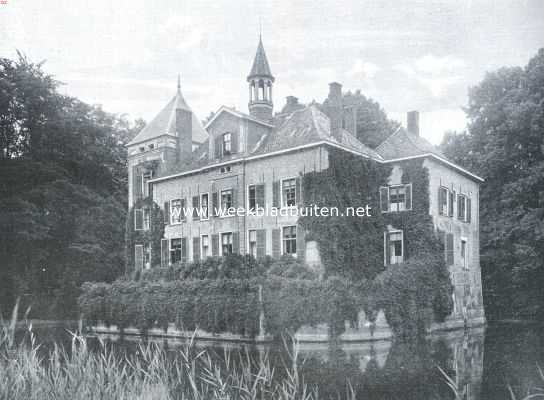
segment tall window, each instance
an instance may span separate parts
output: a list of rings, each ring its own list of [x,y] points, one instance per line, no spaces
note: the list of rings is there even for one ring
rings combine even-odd
[[[461,261],[463,265],[464,268],[468,268],[467,257],[467,240],[463,238],[462,240],[461,238]]]
[[[222,148],[222,152],[223,156],[228,155],[230,155],[232,150],[232,137],[231,133],[225,133],[224,135],[223,133]]]
[[[229,208],[233,207],[233,193],[232,189],[228,189],[226,190],[222,190],[221,193],[221,208],[224,214],[227,212]]]
[[[203,261],[205,259],[209,256],[209,236],[207,235],[202,235],[201,238],[201,251]]]
[[[386,264],[398,264],[404,262],[403,249],[403,231],[392,231],[386,232],[385,247],[385,253]]]
[[[181,262],[182,258],[182,240],[181,238],[177,238],[175,239],[171,239],[170,244],[170,260],[172,264],[178,263]]]
[[[257,205],[256,192],[256,186],[254,185],[250,185],[248,188],[248,209],[251,210],[255,210]]]
[[[222,255],[226,255],[234,253],[233,252],[233,235],[230,231],[229,233],[222,233],[221,235]]]
[[[438,198],[439,202],[438,206],[440,215],[445,215],[445,216],[449,215],[449,206],[450,198],[449,191],[448,189],[444,187],[440,187],[439,190],[439,194]]]
[[[250,230],[248,233],[248,253],[254,257],[256,258],[257,256],[257,231],[255,230]]]
[[[135,209],[134,212],[134,229],[137,230],[143,230],[144,228],[144,213],[143,209]]]
[[[297,249],[296,244],[296,226],[288,226],[283,228],[282,232],[283,246],[283,254],[287,254],[296,256]]]
[[[151,247],[149,243],[145,243],[147,244],[144,244],[144,268],[146,269],[150,269],[151,267]]]
[[[152,171],[146,171],[142,176],[142,181],[141,179],[142,185],[142,189],[143,197],[145,198],[149,196],[149,184],[148,182],[151,178],[152,180]]]
[[[286,179],[282,181],[282,207],[289,207],[296,206],[296,179]]]
[[[171,224],[174,224],[181,223],[184,218],[182,209],[183,207],[183,203],[182,199],[175,199],[170,201],[170,210]]]
[[[457,197],[457,215],[459,220],[464,221],[465,221],[466,217],[466,196],[459,194]]]
[[[146,208],[143,208],[143,230],[149,230],[150,228],[150,210],[148,207],[144,207]]]
[[[201,200],[200,205],[201,203],[200,217],[203,221],[209,218],[209,194],[207,193],[203,193],[205,194],[201,194]]]

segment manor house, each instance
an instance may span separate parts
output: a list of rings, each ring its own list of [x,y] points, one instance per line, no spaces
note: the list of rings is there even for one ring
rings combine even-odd
[[[450,161],[436,148],[419,135],[419,114],[415,111],[409,112],[406,129],[401,127],[376,148],[369,148],[356,138],[357,110],[343,94],[341,83],[329,83],[328,97],[321,103],[301,104],[296,97],[290,95],[280,112],[274,112],[273,89],[275,81],[261,39],[257,51],[247,79],[249,114],[222,105],[203,126],[182,95],[179,78],[176,95],[128,145],[129,209],[150,195],[164,213],[165,232],[159,249],[148,243],[137,243],[130,251],[134,252],[135,269],[152,269],[152,253],[160,252],[161,267],[234,253],[251,254],[256,257],[291,255],[318,269],[320,265],[319,249],[315,241],[305,241],[305,231],[297,224],[297,216],[220,215],[215,211],[241,206],[248,210],[264,207],[291,208],[300,204],[303,194],[301,190],[301,176],[310,171],[321,171],[328,168],[331,148],[344,151],[378,163],[389,164],[393,167],[388,186],[376,187],[381,197],[379,213],[403,213],[412,210],[412,184],[401,181],[403,161],[420,158],[429,172],[429,211],[436,229],[444,233],[445,257],[454,286],[454,315],[458,319],[484,321],[479,256],[479,187],[481,178]],[[384,265],[401,263],[406,259],[403,231],[392,227],[383,232]],[[134,229],[143,231],[150,229],[150,209],[137,206],[134,211]],[[188,206],[204,211],[187,215],[179,211]]]

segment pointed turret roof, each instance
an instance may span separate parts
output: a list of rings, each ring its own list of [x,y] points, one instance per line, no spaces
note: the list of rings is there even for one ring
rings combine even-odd
[[[271,72],[270,68],[264,48],[262,41],[262,37],[259,35],[259,42],[257,50],[251,70],[250,74],[248,76],[248,80],[254,77],[269,77],[273,80],[275,80]]]
[[[192,111],[185,100],[181,92],[180,80],[178,75],[178,82],[176,94],[161,111],[157,114],[155,118],[148,123],[128,145],[133,145],[142,142],[164,135],[169,135],[176,136],[176,109],[182,109],[191,112],[192,116],[192,141],[202,143],[207,139],[208,135],[202,126],[200,121]]]

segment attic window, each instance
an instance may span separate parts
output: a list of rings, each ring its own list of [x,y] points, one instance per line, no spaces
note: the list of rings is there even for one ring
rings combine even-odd
[[[230,155],[232,150],[232,137],[231,133],[225,133],[224,135],[223,133],[222,148],[222,153],[225,157],[225,155]]]
[[[140,152],[145,152],[145,147],[143,146],[139,148]]]
[[[226,173],[231,171],[231,166],[227,166],[225,167],[221,167],[220,170],[221,173]]]
[[[150,145],[148,146],[150,150],[154,149],[155,146],[154,143],[150,143],[152,144],[148,144]]]

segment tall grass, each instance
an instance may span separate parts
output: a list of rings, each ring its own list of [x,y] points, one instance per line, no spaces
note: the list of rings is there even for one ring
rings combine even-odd
[[[103,400],[166,399],[200,400],[217,399],[243,399],[314,400],[318,398],[317,391],[308,388],[298,370],[300,361],[297,346],[288,346],[291,350],[282,371],[272,368],[267,352],[258,357],[251,357],[248,351],[226,349],[220,358],[208,351],[198,349],[192,341],[174,352],[165,350],[157,344],[141,344],[135,353],[123,355],[113,351],[112,347],[100,340],[97,349],[91,349],[83,336],[73,333],[68,348],[56,345],[47,351],[36,344],[31,329],[27,333],[27,340],[15,340],[15,334],[17,310],[15,310],[12,320],[1,324],[0,343],[0,399],[19,400],[78,400],[99,399]]]

